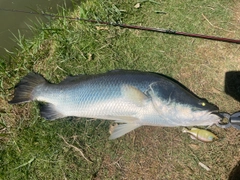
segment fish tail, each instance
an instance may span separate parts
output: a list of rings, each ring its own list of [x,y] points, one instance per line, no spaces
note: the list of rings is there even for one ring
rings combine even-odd
[[[8,102],[11,104],[15,104],[27,102],[34,100],[33,92],[36,87],[47,82],[41,75],[31,72],[22,79],[16,87],[15,90],[13,99],[10,101]]]

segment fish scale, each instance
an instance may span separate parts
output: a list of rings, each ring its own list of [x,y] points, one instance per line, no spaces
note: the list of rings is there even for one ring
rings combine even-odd
[[[10,103],[20,103],[37,100],[37,101],[44,102],[41,109],[41,114],[44,118],[52,120],[72,116],[110,120],[114,120],[121,124],[114,129],[109,139],[115,139],[143,125],[172,127],[179,126],[195,126],[200,125],[204,126],[218,123],[220,119],[219,115],[212,113],[219,111],[215,105],[209,103],[205,100],[198,97],[176,81],[161,74],[137,71],[125,70],[115,70],[106,73],[93,75],[82,75],[70,77],[58,84],[52,84],[48,82],[40,75],[34,73],[30,73],[20,81],[15,90],[14,97]]]

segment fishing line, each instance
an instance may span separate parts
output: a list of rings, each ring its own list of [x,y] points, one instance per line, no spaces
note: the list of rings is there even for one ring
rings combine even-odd
[[[157,28],[151,27],[137,26],[133,25],[123,24],[112,22],[101,21],[97,20],[80,18],[76,17],[62,16],[54,14],[45,13],[41,13],[32,11],[28,11],[12,9],[0,8],[0,11],[14,12],[18,13],[22,13],[36,15],[46,16],[54,18],[63,18],[71,20],[75,20],[82,21],[99,24],[113,26],[122,27],[120,28],[134,29],[146,31],[150,31],[155,32],[169,34],[183,36],[198,38],[203,39],[218,41],[232,43],[240,44],[240,40],[236,39],[227,38],[214,36],[199,34],[190,33],[186,32],[181,32],[169,29]]]

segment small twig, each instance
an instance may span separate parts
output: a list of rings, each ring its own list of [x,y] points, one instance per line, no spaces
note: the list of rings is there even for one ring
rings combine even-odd
[[[206,166],[206,165],[199,161],[199,163],[198,164],[205,169],[205,170],[210,171],[210,168]]]
[[[82,157],[87,161],[91,163],[92,163],[92,161],[85,157],[85,156],[82,151],[82,150],[77,147],[73,145],[68,143],[64,138],[64,137],[58,134],[60,138],[62,138],[65,143],[66,144],[70,147],[72,147],[75,151],[79,152]]]
[[[120,166],[119,162],[122,158],[122,155],[118,160],[108,165],[110,166],[111,165],[115,165],[116,164],[121,170],[121,164]]]
[[[149,2],[152,3],[160,5],[162,4],[153,0],[140,0],[139,3]]]
[[[14,170],[18,169],[27,165],[30,165],[35,159],[35,157],[34,157],[27,162],[13,169]]]
[[[224,31],[233,33],[234,31],[227,30],[214,25],[210,22],[204,14],[202,14],[203,18],[213,27],[217,29],[223,30]]]

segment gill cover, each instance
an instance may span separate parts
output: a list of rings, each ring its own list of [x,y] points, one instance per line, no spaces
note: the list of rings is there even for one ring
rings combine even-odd
[[[152,101],[156,109],[163,107],[161,106],[166,105],[173,106],[176,105],[182,105],[190,107],[194,111],[217,111],[218,109],[216,106],[209,103],[205,100],[199,98],[188,90],[184,88],[175,82],[164,79],[163,80],[149,84],[150,89],[146,92],[152,97]]]

